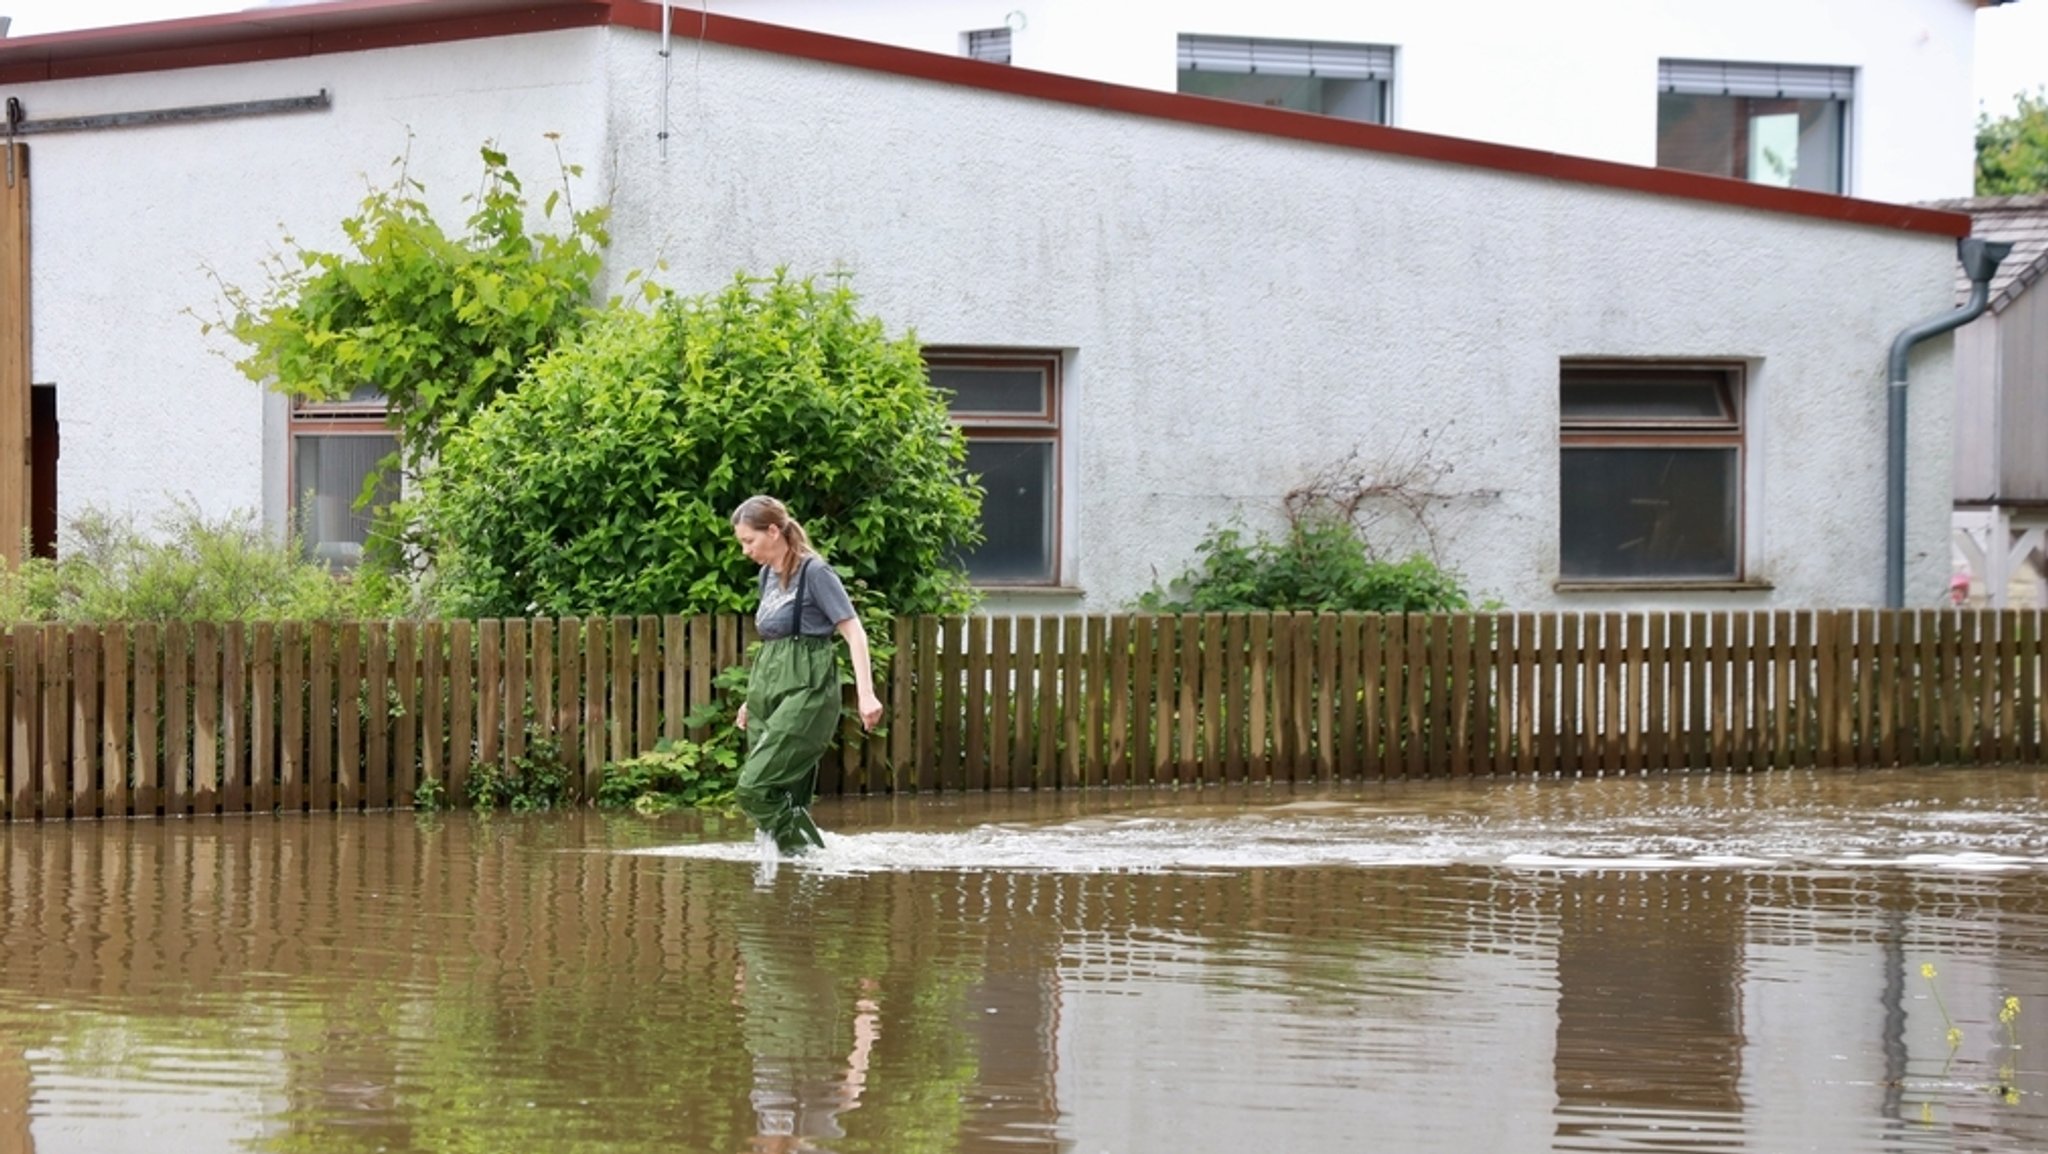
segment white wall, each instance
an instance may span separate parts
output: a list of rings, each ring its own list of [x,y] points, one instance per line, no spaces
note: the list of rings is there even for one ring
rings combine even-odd
[[[1383,459],[1429,428],[1457,489],[1477,495],[1438,512],[1446,558],[1478,588],[1516,607],[1602,608],[1629,600],[1557,593],[1557,376],[1560,357],[1733,357],[1753,360],[1752,571],[1775,591],[1699,597],[1703,606],[1875,604],[1882,598],[1884,355],[1900,328],[1951,306],[1952,241],[1157,121],[712,46],[679,57],[668,157],[656,150],[660,99],[653,37],[621,32],[612,43],[619,264],[643,268],[665,259],[676,286],[713,286],[738,269],[851,270],[869,308],[931,343],[1072,349],[1070,555],[1089,608],[1117,607],[1187,564],[1207,527],[1238,512],[1270,525],[1282,494],[1356,447]],[[1946,344],[1933,345],[1914,360],[1909,588],[1928,604],[1945,589],[1949,410]],[[1664,592],[1632,603],[1687,603]]]
[[[412,139],[412,170],[443,208],[476,189],[478,143],[496,137],[536,187],[555,163],[545,132],[590,171],[576,195],[614,199],[613,272],[667,263],[666,282],[691,293],[718,288],[737,270],[852,271],[870,309],[932,343],[1068,349],[1066,581],[1084,593],[1030,602],[1031,609],[1114,608],[1186,565],[1208,527],[1235,514],[1271,525],[1284,492],[1350,451],[1395,455],[1426,427],[1464,499],[1438,512],[1445,557],[1479,591],[1519,608],[1610,608],[1628,599],[1556,594],[1558,359],[1583,356],[1739,357],[1755,362],[1751,570],[1775,588],[1735,594],[1645,595],[1637,603],[1737,607],[1877,603],[1883,587],[1883,356],[1901,327],[1951,306],[1951,241],[1166,122],[724,47],[684,43],[665,71],[656,34],[612,28],[15,88],[39,118],[332,91],[331,113],[38,139],[35,146],[35,377],[60,386],[63,515],[90,503],[146,510],[185,493],[214,513],[277,499],[285,490],[262,392],[241,378],[197,327],[216,299],[206,269],[254,285],[284,226],[310,246],[336,244],[335,225]],[[1914,602],[1933,603],[1947,586],[1948,345],[1934,342],[1914,362],[1909,582]]]
[[[1366,5],[1287,0],[1248,5],[1231,0],[1187,0],[1174,4],[1108,4],[1089,0],[710,0],[712,11],[944,53],[958,53],[966,30],[1010,26],[1016,66],[1171,91],[1176,85],[1176,36],[1182,32],[1388,44],[1397,47],[1394,121],[1399,127],[1644,165],[1655,164],[1657,61],[1678,58],[1849,66],[1858,68],[1858,95],[1852,107],[1849,192],[1863,198],[1904,202],[1970,194],[1975,110],[1971,77],[1975,6],[1966,0],[1609,0],[1535,4],[1512,0],[1451,4],[1420,0]]]
[[[402,155],[444,222],[460,222],[481,181],[480,145],[494,137],[539,196],[553,185],[556,157],[543,132],[559,131],[568,161],[602,169],[604,76],[594,63],[604,33],[596,30],[9,87],[38,120],[331,93],[331,111],[32,137],[33,380],[57,384],[61,425],[60,520],[67,522],[88,503],[150,517],[174,498],[187,498],[211,516],[259,508],[278,520],[286,497],[281,406],[232,367],[241,347],[221,336],[201,337],[201,323],[220,316],[214,273],[229,284],[260,290],[266,256],[284,251],[287,233],[309,247],[334,250],[344,243],[338,226],[372,188],[390,185]],[[600,200],[604,189],[584,180],[575,195]]]

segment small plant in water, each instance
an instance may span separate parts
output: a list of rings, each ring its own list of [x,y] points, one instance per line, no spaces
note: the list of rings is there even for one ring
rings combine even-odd
[[[529,731],[525,753],[513,759],[509,769],[493,765],[476,765],[466,784],[466,792],[471,805],[478,810],[492,810],[502,804],[514,812],[536,812],[564,806],[572,800],[571,782],[557,742]]]
[[[1923,963],[1920,968],[1921,975],[1926,981],[1933,999],[1946,1027],[1946,1039],[1952,1057],[1963,1041],[1962,1031],[1954,1022],[1947,1011],[1935,980],[1937,973],[1935,966],[1931,963]]]
[[[446,789],[438,779],[428,778],[419,782],[413,793],[413,806],[416,811],[427,813],[437,812],[446,807]]]

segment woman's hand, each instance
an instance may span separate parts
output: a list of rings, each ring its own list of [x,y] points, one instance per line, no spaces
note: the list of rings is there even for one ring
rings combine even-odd
[[[864,730],[872,730],[879,721],[883,713],[883,705],[872,691],[859,693],[857,707]]]
[[[735,723],[737,728],[741,730],[747,729],[748,725],[748,712],[746,703],[742,702],[738,710]]]

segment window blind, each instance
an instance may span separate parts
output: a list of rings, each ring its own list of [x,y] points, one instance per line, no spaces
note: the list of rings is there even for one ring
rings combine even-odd
[[[1012,55],[1011,30],[1006,27],[994,29],[967,32],[967,55],[975,60],[1006,65],[1011,63]]]
[[[1200,71],[1236,74],[1265,74],[1385,80],[1393,77],[1394,51],[1393,46],[1181,34],[1179,38],[1179,68],[1184,71]]]
[[[1855,69],[1846,67],[1664,59],[1659,62],[1659,91],[1685,94],[1832,100],[1845,101],[1852,99]]]

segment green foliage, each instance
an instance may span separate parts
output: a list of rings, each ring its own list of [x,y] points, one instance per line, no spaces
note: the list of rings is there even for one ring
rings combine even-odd
[[[602,769],[596,800],[602,808],[628,808],[648,815],[686,808],[719,809],[731,805],[743,756],[743,735],[735,723],[738,703],[743,700],[748,677],[746,665],[725,668],[714,678],[714,699],[685,717],[682,724],[694,731],[708,730],[710,736],[703,741],[661,739],[653,750],[625,760],[607,763]]]
[[[421,490],[418,507],[438,563],[436,599],[456,615],[737,612],[752,605],[756,571],[733,542],[729,511],[760,491],[782,496],[859,600],[888,613],[947,613],[967,609],[971,597],[957,552],[978,539],[979,491],[963,476],[965,446],[909,335],[891,341],[843,283],[826,290],[780,271],[766,279],[741,276],[718,295],[664,300],[649,312],[612,310],[542,361],[523,384],[453,435]]]
[[[413,808],[420,813],[435,813],[447,807],[446,788],[437,778],[423,778],[415,788],[413,798]]]
[[[1977,125],[1976,147],[1977,151],[1975,191],[1979,196],[2028,194],[2048,192],[2048,88],[2041,88],[2032,93],[2018,93],[2015,113],[1995,119],[1981,113]]]
[[[526,363],[581,326],[608,239],[605,208],[570,209],[567,232],[529,234],[522,184],[501,151],[482,147],[483,183],[462,236],[452,238],[429,212],[422,185],[401,173],[393,187],[373,191],[341,226],[353,251],[335,254],[296,246],[273,262],[268,285],[259,295],[222,285],[231,312],[220,324],[250,351],[236,366],[246,375],[297,398],[342,400],[371,385],[388,401],[408,469],[431,457],[453,431],[497,396],[512,389]],[[550,193],[541,214],[549,218],[565,193]],[[581,169],[564,165],[564,187]]]
[[[509,769],[485,763],[473,766],[465,784],[465,791],[472,808],[491,811],[502,804],[514,812],[544,811],[566,806],[573,798],[571,778],[563,763],[558,742],[529,730],[524,754],[513,759]]]
[[[296,539],[279,540],[249,511],[213,518],[184,503],[160,516],[153,533],[122,517],[89,507],[67,525],[57,560],[30,558],[12,572],[0,573],[0,620],[57,622],[331,620],[380,616],[381,607],[366,590],[333,576],[324,565],[308,560]]]
[[[1154,612],[1281,611],[1423,612],[1469,610],[1472,602],[1455,576],[1419,553],[1397,563],[1375,559],[1363,537],[1347,519],[1319,516],[1295,518],[1282,541],[1261,536],[1248,540],[1241,528],[1217,527],[1198,547],[1199,563],[1171,585],[1150,590],[1140,597],[1140,608]]]

